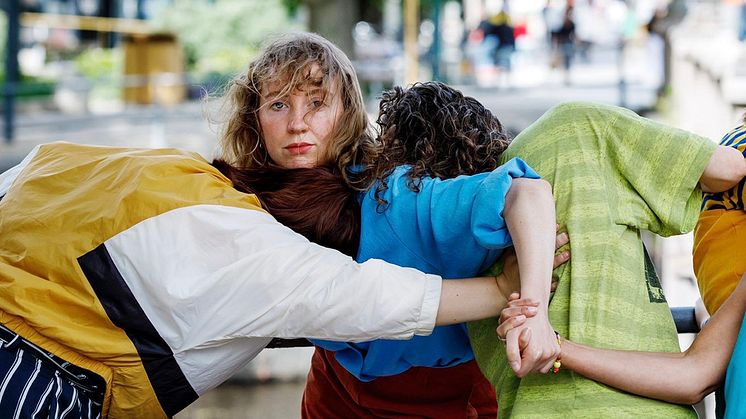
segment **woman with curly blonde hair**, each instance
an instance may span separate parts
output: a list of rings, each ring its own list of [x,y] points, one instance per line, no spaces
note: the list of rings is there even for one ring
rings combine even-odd
[[[311,167],[334,163],[340,170],[345,181],[356,189],[360,186],[351,175],[349,169],[360,162],[363,156],[375,157],[377,148],[370,127],[361,91],[354,68],[345,54],[329,41],[314,33],[291,33],[282,35],[270,41],[250,64],[246,72],[237,77],[230,83],[225,98],[224,108],[227,112],[227,122],[221,134],[220,144],[223,158],[230,164],[243,170],[275,166],[286,168]],[[281,133],[271,128],[285,124]]]

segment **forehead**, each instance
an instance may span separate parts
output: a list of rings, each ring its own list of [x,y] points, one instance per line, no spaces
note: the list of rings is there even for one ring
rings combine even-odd
[[[337,76],[326,77],[318,64],[312,64],[303,69],[298,69],[294,71],[288,71],[284,74],[280,74],[270,78],[261,84],[261,96],[265,98],[282,97],[290,95],[313,94],[319,94],[337,96],[339,85]]]

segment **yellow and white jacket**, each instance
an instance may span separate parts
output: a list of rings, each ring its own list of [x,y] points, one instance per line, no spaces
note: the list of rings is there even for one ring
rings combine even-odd
[[[100,374],[107,382],[104,417],[171,417],[209,389],[214,388],[252,359],[274,337],[307,337],[359,341],[379,338],[404,339],[416,334],[429,334],[434,326],[441,286],[439,278],[373,260],[359,265],[342,254],[313,244],[275,221],[252,195],[238,192],[220,172],[195,153],[169,149],[129,149],[55,143],[38,146],[21,164],[0,175],[0,322],[36,344],[74,364]]]

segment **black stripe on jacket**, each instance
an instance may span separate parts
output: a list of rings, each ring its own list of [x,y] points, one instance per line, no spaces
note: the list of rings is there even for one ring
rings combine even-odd
[[[176,361],[170,348],[148,318],[115,265],[105,245],[101,244],[97,248],[78,258],[78,262],[111,321],[118,327],[124,330],[138,352],[150,382],[165,413],[172,417],[199,397],[188,381]]]

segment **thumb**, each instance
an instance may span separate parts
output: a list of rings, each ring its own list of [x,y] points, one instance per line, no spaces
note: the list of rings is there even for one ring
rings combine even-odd
[[[521,353],[527,348],[530,342],[532,332],[532,328],[524,328],[523,331],[522,329],[518,338],[518,343],[519,349]]]

